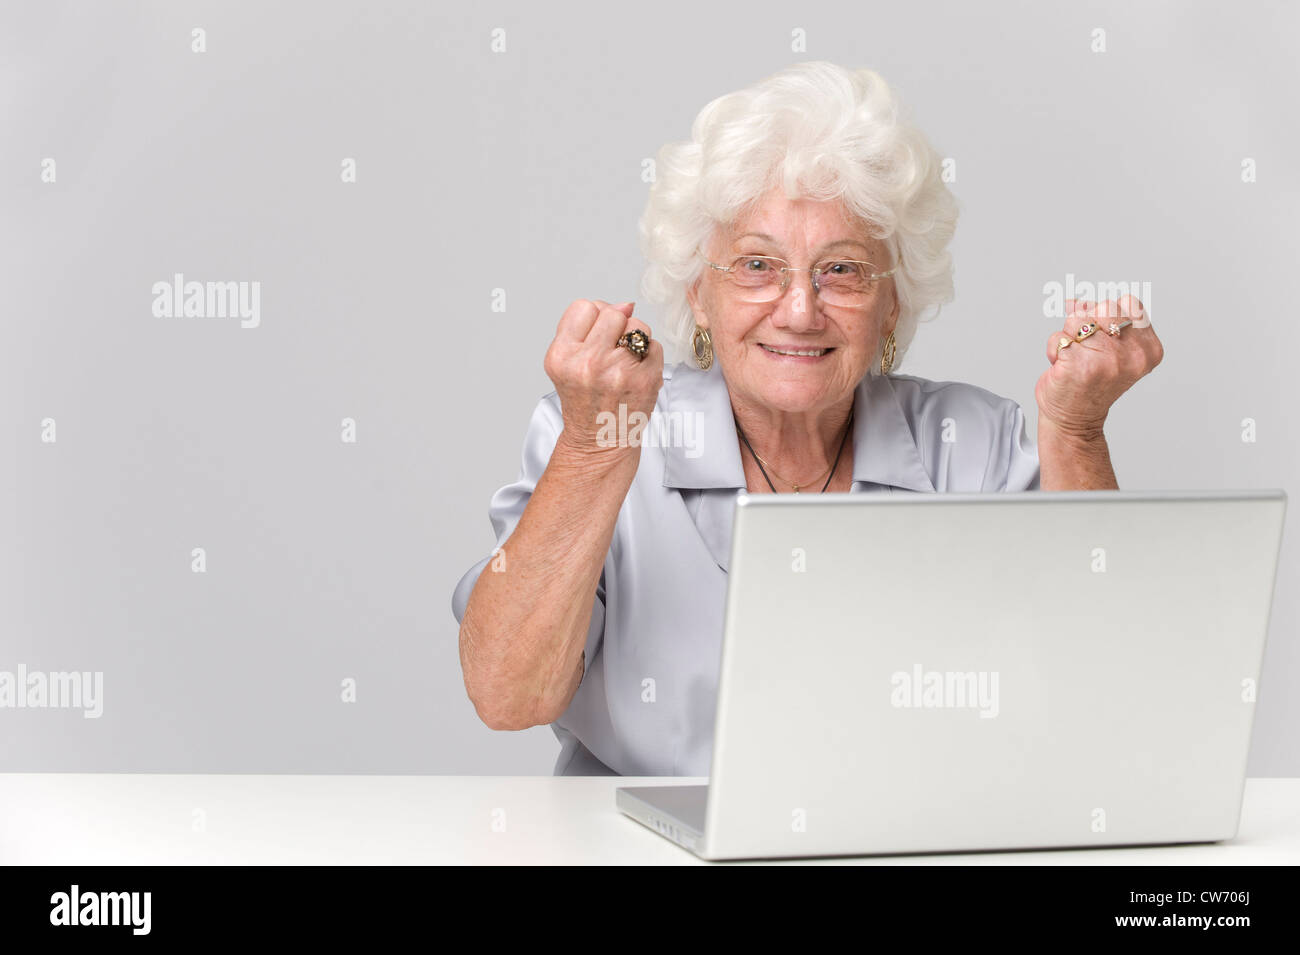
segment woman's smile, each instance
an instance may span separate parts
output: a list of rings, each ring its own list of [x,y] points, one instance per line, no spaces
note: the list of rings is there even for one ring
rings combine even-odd
[[[806,346],[759,342],[758,347],[773,360],[782,362],[815,363],[822,361],[836,350],[832,347],[813,348]]]

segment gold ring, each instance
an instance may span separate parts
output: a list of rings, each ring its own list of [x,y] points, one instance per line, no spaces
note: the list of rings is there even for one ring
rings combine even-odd
[[[616,347],[625,347],[636,356],[638,360],[644,360],[648,350],[650,339],[647,333],[639,329],[634,329],[619,337]]]
[[[1083,324],[1073,338],[1063,337],[1058,341],[1058,353],[1066,347],[1075,342],[1081,342],[1097,332],[1099,327],[1098,323],[1093,322]]]

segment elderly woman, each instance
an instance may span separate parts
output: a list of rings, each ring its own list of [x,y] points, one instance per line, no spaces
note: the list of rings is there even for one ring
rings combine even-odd
[[[957,213],[932,146],[904,121],[889,86],[874,72],[808,62],[707,104],[694,123],[691,141],[664,147],[640,229],[649,266],[643,289],[666,308],[663,338],[688,358],[667,368],[660,343],[634,315],[632,304],[579,299],[565,310],[543,364],[556,389],[536,406],[526,437],[520,478],[496,491],[489,509],[498,547],[463,576],[453,596],[466,689],[484,723],[506,731],[550,723],[561,743],[556,774],[709,775],[734,496],[749,493],[1003,491],[1117,488],[1102,427],[1112,402],[1160,361],[1162,348],[1139,302],[1071,303],[1069,318],[1046,342],[1049,366],[1037,383],[1038,447],[1026,443],[1023,412],[1015,402],[975,386],[895,373],[924,312],[952,299],[950,242]]]

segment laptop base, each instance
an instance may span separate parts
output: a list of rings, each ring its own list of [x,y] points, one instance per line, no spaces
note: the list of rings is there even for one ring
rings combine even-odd
[[[616,805],[620,811],[691,852],[700,855],[704,848],[704,822],[708,791],[708,785],[683,785],[650,787],[621,787],[616,790]]]

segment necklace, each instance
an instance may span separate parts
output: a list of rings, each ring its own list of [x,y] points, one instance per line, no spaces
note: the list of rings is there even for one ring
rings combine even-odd
[[[777,493],[771,479],[768,475],[769,465],[759,456],[752,446],[740,425],[733,415],[738,433],[746,447],[754,458],[760,470],[773,493]],[[836,470],[853,423],[853,414],[852,409],[835,457],[821,492],[823,493],[827,490]],[[821,475],[803,485],[794,482],[782,477],[773,470],[772,474],[784,483],[791,485],[794,493],[801,493],[801,489],[820,479]]]

